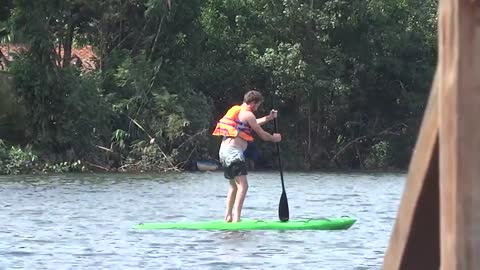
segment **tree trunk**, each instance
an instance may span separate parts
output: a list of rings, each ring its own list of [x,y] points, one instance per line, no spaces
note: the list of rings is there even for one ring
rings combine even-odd
[[[64,51],[63,63],[63,67],[67,67],[70,64],[72,51],[73,36],[74,32],[73,11],[70,11],[70,13],[68,17],[67,26],[67,31],[66,36],[63,43]]]

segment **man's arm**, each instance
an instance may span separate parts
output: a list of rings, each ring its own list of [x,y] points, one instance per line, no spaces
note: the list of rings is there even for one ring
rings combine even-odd
[[[273,135],[267,132],[259,125],[258,120],[253,113],[249,112],[244,112],[245,114],[246,120],[252,129],[262,140],[267,141],[274,141],[274,139]],[[265,118],[267,117],[262,117]]]
[[[277,115],[277,111],[275,110],[271,110],[269,115],[265,116],[261,118],[256,119],[257,123],[260,125],[262,125],[268,122],[273,120],[276,116]]]
[[[256,119],[256,121],[260,126],[272,120],[273,120],[271,116],[269,115],[267,116],[265,116],[261,118]]]

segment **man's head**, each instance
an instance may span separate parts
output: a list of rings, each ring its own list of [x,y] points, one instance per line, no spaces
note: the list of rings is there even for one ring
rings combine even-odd
[[[250,91],[249,91],[244,95],[244,99],[243,102],[248,105],[249,105],[252,110],[255,111],[257,110],[260,105],[263,101],[263,97],[261,93],[257,91],[253,90]]]

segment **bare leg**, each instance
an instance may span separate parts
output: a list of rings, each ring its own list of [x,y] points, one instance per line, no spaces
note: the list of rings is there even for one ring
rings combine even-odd
[[[244,176],[239,176],[235,177],[235,180],[237,188],[237,192],[233,209],[233,222],[237,222],[240,221],[242,208],[243,206],[244,201],[248,188],[248,183],[246,175],[242,175]]]
[[[230,185],[226,201],[225,221],[227,222],[231,222],[232,220],[232,208],[233,208],[237,192],[237,186],[234,179],[233,179],[231,180],[230,181]]]

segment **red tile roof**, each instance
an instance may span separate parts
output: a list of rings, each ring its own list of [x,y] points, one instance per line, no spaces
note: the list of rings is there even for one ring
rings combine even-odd
[[[88,45],[81,48],[72,48],[71,59],[72,57],[71,64],[80,64],[84,70],[94,70],[96,67],[96,56],[93,50],[93,46]],[[3,56],[9,61],[13,61],[13,54],[17,53],[26,48],[26,46],[21,44],[0,44],[0,51]],[[63,49],[59,55],[63,58],[64,53]],[[0,65],[2,61],[0,54]],[[77,61],[80,60],[80,63]]]
[[[87,46],[80,48],[72,48],[72,59],[74,62],[76,57],[77,58],[81,60],[82,65],[85,69],[92,70],[96,68],[96,63],[95,65],[96,59],[97,59],[92,46],[88,45]]]
[[[25,46],[14,44],[0,44],[0,50],[4,57],[6,57],[10,62],[12,59],[12,54],[19,52],[23,49],[24,49]]]

